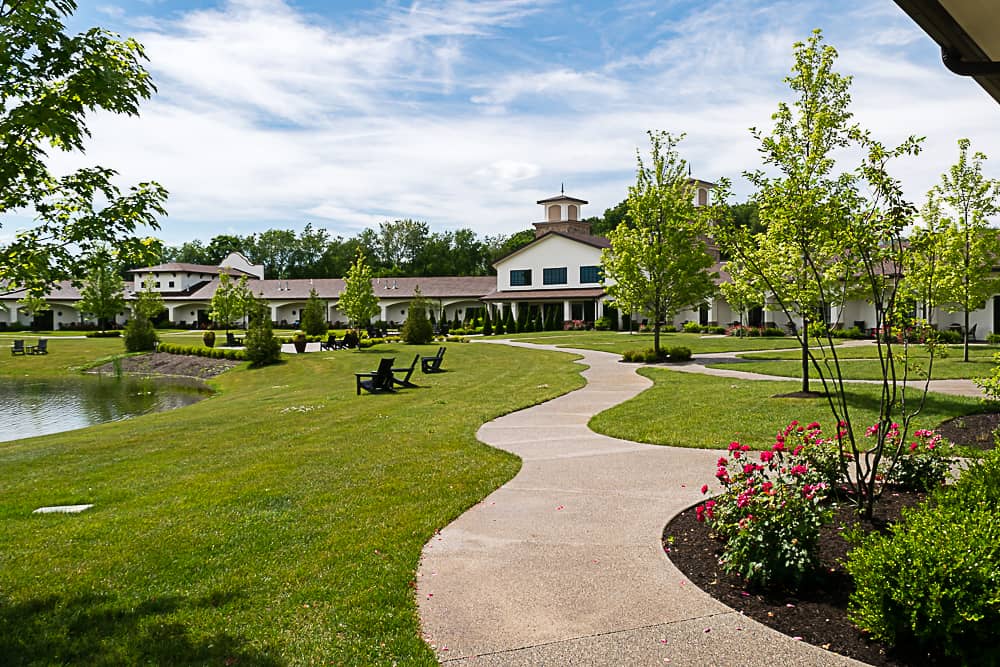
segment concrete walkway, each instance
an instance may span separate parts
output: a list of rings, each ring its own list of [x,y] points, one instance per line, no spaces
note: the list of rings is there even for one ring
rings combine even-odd
[[[417,598],[424,636],[442,661],[486,665],[852,665],[861,664],[785,636],[734,612],[697,588],[673,566],[661,548],[662,529],[672,516],[701,499],[700,485],[712,479],[719,452],[646,445],[599,435],[586,428],[590,417],[638,394],[652,383],[618,361],[620,355],[594,351],[557,349],[581,354],[587,386],[563,396],[482,425],[477,435],[481,441],[519,455],[524,463],[517,476],[441,531],[425,546],[417,577]],[[551,346],[524,345],[531,348],[558,349]]]

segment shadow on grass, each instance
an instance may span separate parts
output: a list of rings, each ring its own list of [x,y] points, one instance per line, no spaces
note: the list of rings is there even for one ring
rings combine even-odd
[[[921,413],[928,413],[962,415],[977,414],[997,411],[982,401],[977,405],[970,406],[968,397],[928,392],[922,406]],[[877,413],[880,408],[880,395],[876,392],[863,390],[858,387],[872,387],[877,385],[847,385],[845,392],[850,408],[867,410]],[[906,407],[908,412],[915,410],[922,405],[920,401],[922,390],[907,389]],[[771,398],[800,398],[791,394],[778,394]],[[892,409],[898,414],[900,404],[898,397]],[[826,399],[825,395],[821,393],[807,398]],[[833,382],[829,388],[834,389]]]
[[[80,595],[73,597],[50,595],[15,604],[0,604],[0,653],[4,665],[65,664],[183,664],[254,665],[276,667],[285,663],[244,645],[245,641],[222,632],[211,635],[196,634],[169,615],[191,609],[219,607],[239,596],[219,591],[202,598],[187,600],[180,597],[150,598],[133,607],[103,595]]]

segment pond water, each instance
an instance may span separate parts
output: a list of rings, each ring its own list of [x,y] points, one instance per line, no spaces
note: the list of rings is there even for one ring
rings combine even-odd
[[[0,384],[0,442],[66,431],[154,412],[159,412],[189,405],[206,397],[212,392],[198,381],[172,378],[115,377],[98,375],[38,380],[30,379],[5,378]]]

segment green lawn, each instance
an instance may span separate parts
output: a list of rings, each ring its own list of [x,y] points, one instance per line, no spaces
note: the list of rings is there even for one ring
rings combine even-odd
[[[255,370],[232,370],[213,381],[218,394],[192,407],[68,433],[0,444],[0,465],[4,472],[0,542],[0,653],[8,664],[394,664],[434,664],[434,655],[421,640],[412,586],[421,547],[442,527],[516,473],[519,460],[475,441],[474,433],[484,421],[583,385],[568,355],[487,345],[449,344],[442,375],[415,376],[421,387],[393,395],[355,396],[353,372],[374,370],[380,356],[392,354],[402,366],[415,352],[430,353],[434,347],[381,346],[368,351],[292,355],[281,365]],[[122,350],[120,339],[61,340],[47,357],[0,358],[0,374],[56,374]],[[36,506],[95,502],[94,508],[80,515],[31,515]]]
[[[994,347],[978,346],[970,348],[970,362],[962,362],[962,346],[948,346],[943,355],[936,353],[932,370],[932,379],[967,379],[988,376],[994,366],[993,355],[998,350]],[[739,370],[793,378],[801,377],[800,353],[796,351],[784,351],[739,355],[748,362],[710,364],[712,367]],[[872,346],[836,348],[845,379],[880,379],[882,375],[877,348]],[[922,379],[926,377],[928,354],[924,347],[909,347],[910,379]],[[825,357],[820,351],[816,355],[824,369],[834,370],[833,359],[828,350]],[[903,367],[897,364],[897,377],[902,373]]]
[[[724,448],[734,439],[757,448],[770,447],[776,432],[794,419],[804,423],[818,421],[828,433],[833,433],[832,420],[826,399],[771,398],[777,394],[793,392],[800,388],[798,382],[762,381],[746,381],[685,373],[656,368],[643,368],[638,371],[653,380],[656,385],[634,398],[591,418],[590,427],[595,431],[616,437],[648,443],[687,447]],[[933,427],[951,417],[983,411],[983,406],[978,399],[929,394],[926,406],[915,427]],[[878,386],[855,385],[848,388],[854,424],[866,426],[875,422],[878,408]]]
[[[553,331],[546,332],[505,335],[500,337],[521,341],[554,345],[560,347],[606,351],[620,354],[627,350],[653,348],[653,333],[630,333],[587,331]],[[694,354],[713,352],[784,349],[797,347],[796,339],[787,337],[773,338],[743,338],[683,333],[661,333],[661,347],[671,347],[682,346],[690,348]]]

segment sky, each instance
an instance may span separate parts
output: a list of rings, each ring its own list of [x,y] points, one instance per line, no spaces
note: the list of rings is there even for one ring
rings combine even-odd
[[[663,0],[374,0],[82,0],[68,27],[75,32],[97,24],[143,42],[158,93],[143,104],[138,119],[96,113],[87,119],[92,133],[85,155],[53,155],[54,170],[96,164],[118,169],[122,185],[154,179],[169,189],[168,214],[155,234],[171,245],[226,233],[244,235],[272,228],[301,230],[306,223],[346,237],[386,220],[410,218],[427,222],[435,232],[467,227],[481,235],[511,234],[544,217],[536,201],[560,192],[590,201],[581,215],[598,215],[623,199],[635,177],[636,151],[648,147],[647,129],[687,134],[679,149],[700,180],[731,179],[737,202],[752,194],[743,172],[762,166],[750,128],[771,129],[770,116],[789,93],[783,81],[792,64],[792,45],[818,27],[840,54],[837,70],[851,75],[854,118],[883,142],[898,143],[911,134],[926,137],[923,154],[892,166],[916,204],[957,156],[957,139],[964,136],[993,159],[985,164],[988,175],[1000,177],[1000,106],[972,80],[950,74],[943,66],[936,45],[890,0],[699,1]],[[0,235],[12,234],[17,225],[6,224]]]

